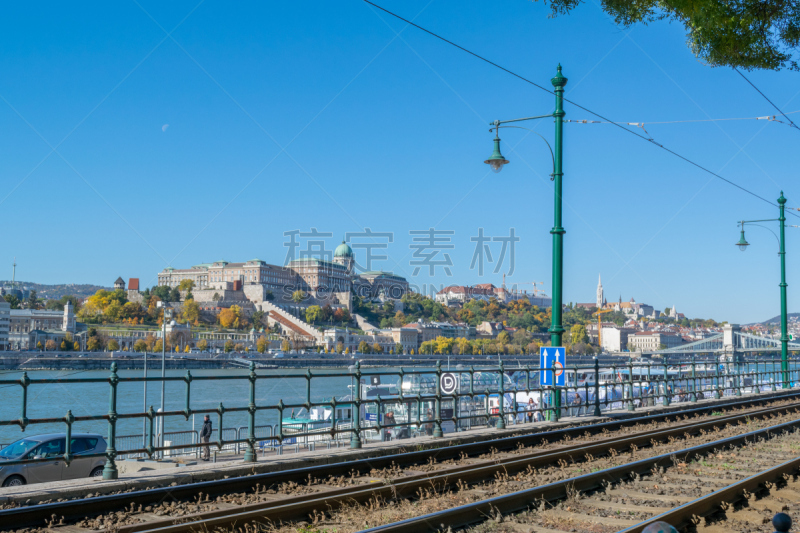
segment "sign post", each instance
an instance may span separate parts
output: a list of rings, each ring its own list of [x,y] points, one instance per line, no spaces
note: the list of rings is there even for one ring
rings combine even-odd
[[[551,404],[554,408],[553,412],[547,411],[547,420],[558,421],[560,415],[561,397],[559,387],[565,387],[565,372],[566,356],[564,347],[540,347],[540,381],[541,385],[551,387]]]

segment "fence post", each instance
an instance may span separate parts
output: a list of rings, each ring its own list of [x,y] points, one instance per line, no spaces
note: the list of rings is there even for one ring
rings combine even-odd
[[[714,390],[714,399],[720,399],[720,366],[719,362],[715,360],[716,370],[716,376]]]
[[[777,390],[776,387],[777,376],[776,374],[776,378],[771,380],[772,384],[771,390],[774,392]],[[772,357],[773,363],[773,372],[775,368],[775,356]],[[781,373],[781,380],[783,380],[783,373]]]
[[[360,449],[362,446],[360,435],[360,417],[361,395],[361,380],[360,361],[356,361],[355,368],[355,388],[356,386],[355,394],[353,427],[351,435],[350,447],[354,449]]]
[[[634,398],[633,379],[633,368],[632,357],[629,357],[629,362],[628,364],[629,372],[628,386],[629,398],[627,411],[631,412],[635,410]]]
[[[696,365],[695,356],[693,353],[691,362],[692,382],[692,390],[690,399],[692,403],[697,403],[697,396],[696,391],[697,387],[696,370]]]
[[[255,400],[255,389],[257,377],[255,371],[255,363],[251,361],[250,364],[248,379],[250,383],[248,414],[248,434],[247,447],[243,459],[244,462],[257,462],[257,458],[255,450],[255,415],[256,411]]]
[[[663,363],[664,377],[664,381],[663,394],[662,405],[667,408],[670,404],[670,396],[667,359],[665,358]]]
[[[71,445],[72,425],[74,421],[74,417],[71,411],[72,410],[68,410],[66,417],[65,415],[66,431],[65,447],[64,460],[67,467],[68,467],[72,459],[71,449]]]
[[[30,382],[27,372],[23,372],[23,376],[20,380],[20,383],[23,389],[22,400],[22,415],[19,421],[22,431],[24,432],[29,421],[27,417],[27,393]]]
[[[187,422],[192,413],[190,405],[190,396],[192,377],[190,370],[188,370],[184,379],[186,384],[186,393],[184,415]]]
[[[108,441],[106,451],[106,463],[102,475],[104,480],[113,480],[118,479],[118,471],[115,463],[116,451],[115,447],[117,412],[116,414],[117,391],[117,387],[119,380],[117,373],[117,366],[116,362],[112,362],[111,367],[111,374],[109,378],[110,392],[108,420],[109,424],[108,431]]]
[[[151,405],[146,415],[149,420],[149,428],[148,443],[146,447],[146,452],[151,459],[155,452],[153,444],[154,440],[154,431],[155,417],[156,413],[152,405]]]
[[[498,407],[499,418],[497,423],[496,428],[501,430],[506,428],[505,420],[504,403],[504,396],[505,392],[504,385],[504,368],[502,360],[500,360],[499,365],[499,409]]]
[[[277,405],[279,413],[278,428],[277,438],[278,440],[278,444],[282,446],[283,434],[283,420],[284,404],[282,399],[280,399]]]
[[[223,422],[223,415],[225,410],[221,401],[218,408],[219,418],[219,423],[218,427],[219,427],[218,433],[219,437],[218,442],[218,451],[221,452],[224,445],[223,430],[224,427]]]
[[[594,392],[595,396],[594,405],[594,411],[593,416],[597,417],[601,416],[600,402],[599,393],[600,388],[599,383],[599,360],[595,355],[594,360]]]
[[[435,404],[435,423],[433,435],[434,438],[439,438],[443,437],[443,433],[441,425],[441,375],[442,377],[441,361],[437,359],[436,366],[436,372],[437,378]]]

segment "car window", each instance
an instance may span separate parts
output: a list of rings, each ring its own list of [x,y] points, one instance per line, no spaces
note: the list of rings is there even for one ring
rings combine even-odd
[[[65,437],[60,439],[56,439],[43,443],[32,451],[28,456],[32,457],[39,455],[43,458],[56,457],[64,454],[65,448]]]
[[[98,439],[96,438],[72,438],[71,441],[71,453],[78,453],[92,451],[96,447]]]
[[[0,450],[0,457],[9,458],[14,458],[22,456],[34,447],[40,443],[38,441],[27,439],[21,439]]]

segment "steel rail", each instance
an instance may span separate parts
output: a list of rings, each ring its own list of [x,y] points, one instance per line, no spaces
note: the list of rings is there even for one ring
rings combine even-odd
[[[69,521],[116,511],[133,503],[144,505],[161,503],[166,498],[181,500],[193,498],[200,492],[210,495],[249,491],[257,485],[270,486],[292,481],[331,476],[346,476],[354,472],[362,474],[374,469],[390,467],[394,464],[413,465],[427,463],[431,458],[441,461],[460,458],[464,454],[472,456],[486,453],[492,447],[499,451],[516,450],[520,444],[527,446],[550,443],[561,440],[567,436],[597,435],[606,430],[616,430],[620,428],[696,415],[708,414],[722,410],[770,403],[781,400],[798,398],[800,393],[794,392],[776,396],[750,399],[681,411],[651,415],[595,424],[574,426],[560,429],[437,448],[399,453],[353,461],[193,483],[188,484],[56,502],[0,510],[0,529],[5,529],[4,524],[14,524],[15,528],[22,527],[40,527],[54,515]],[[741,414],[730,415],[705,422],[692,422],[679,426],[682,432],[688,427],[700,424],[719,423],[738,417],[751,417],[759,413],[765,413],[798,407],[799,402],[783,406],[766,408]],[[652,433],[645,432],[648,444]],[[573,447],[559,449],[566,450]]]
[[[611,450],[623,451],[651,446],[653,442],[663,442],[674,436],[689,434],[696,435],[704,430],[742,420],[798,410],[800,403],[723,417],[708,421],[688,423],[658,431],[645,431],[629,436],[610,438],[588,444],[584,443],[551,450],[437,470],[433,472],[404,477],[382,485],[361,484],[351,487],[323,491],[316,493],[242,505],[232,509],[221,509],[137,524],[115,526],[115,533],[138,533],[142,532],[177,533],[196,531],[210,531],[222,527],[245,523],[274,523],[305,518],[312,511],[323,512],[356,502],[360,503],[377,497],[389,499],[413,497],[419,489],[434,487],[438,490],[444,490],[461,482],[473,483],[493,478],[499,471],[511,475],[531,467],[543,467],[558,463],[561,458],[573,461],[575,457],[602,456],[609,454]]]
[[[633,476],[646,474],[659,467],[670,467],[675,459],[685,459],[697,454],[704,454],[729,445],[740,445],[758,437],[800,428],[800,420],[795,420],[766,428],[657,456],[540,486],[413,518],[364,530],[360,533],[421,533],[460,528],[483,521],[490,516],[494,516],[498,513],[505,515],[528,510],[537,502],[552,502],[565,499],[570,491],[585,492],[601,489],[604,483],[613,483],[622,481]]]
[[[618,533],[639,533],[650,524],[657,521],[664,521],[674,526],[679,531],[692,524],[697,524],[697,520],[713,514],[724,504],[734,504],[741,500],[746,499],[746,493],[754,493],[764,488],[766,484],[779,482],[786,475],[796,474],[800,468],[800,456],[759,473],[722,488],[698,499],[686,503],[678,507],[623,530]]]

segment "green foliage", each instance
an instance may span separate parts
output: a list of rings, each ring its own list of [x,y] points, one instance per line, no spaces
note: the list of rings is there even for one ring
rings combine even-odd
[[[321,307],[317,305],[312,305],[307,308],[305,314],[305,319],[307,323],[314,324],[321,321],[323,315]]]
[[[693,53],[704,62],[712,66],[726,66],[747,69],[762,69],[777,70],[784,68],[799,69],[793,54],[800,43],[800,2],[766,2],[762,0],[646,0],[602,0],[602,7],[620,26],[629,27],[637,23],[645,24],[659,20],[681,23],[687,32],[687,42]],[[553,15],[569,13],[582,2],[578,0],[549,0]]]
[[[224,352],[229,353],[234,349],[234,344],[231,340],[227,340],[224,345]]]
[[[10,304],[10,308],[13,309],[19,309],[20,307],[20,302],[19,300],[16,296],[8,294],[3,296],[6,302]]]
[[[301,290],[297,290],[293,292],[292,297],[292,301],[296,303],[299,303],[303,301],[306,297],[307,296],[305,292]]]

